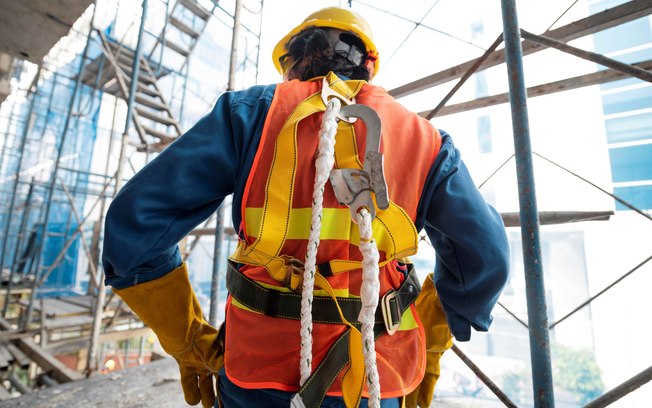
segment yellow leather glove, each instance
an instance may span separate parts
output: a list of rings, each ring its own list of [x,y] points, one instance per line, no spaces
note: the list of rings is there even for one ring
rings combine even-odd
[[[166,352],[175,358],[180,368],[180,379],[186,402],[190,405],[196,405],[201,401],[204,408],[213,408],[215,400],[213,376],[223,365],[223,355],[224,347],[223,336],[203,319],[201,308],[190,284],[185,264],[183,264],[163,277],[127,288],[114,290],[131,308],[157,335],[161,345]]]
[[[424,377],[421,383],[413,392],[406,396],[405,407],[410,408],[420,407],[425,408],[430,407],[434,393],[435,385],[440,375],[440,366],[439,361],[444,352],[452,346],[452,335],[447,324],[445,314],[434,285],[433,274],[429,274],[422,285],[422,290],[415,303],[416,310],[423,325],[426,336],[426,368]]]

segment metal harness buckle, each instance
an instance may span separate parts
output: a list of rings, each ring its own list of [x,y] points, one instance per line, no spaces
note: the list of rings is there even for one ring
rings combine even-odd
[[[399,328],[401,324],[401,319],[400,310],[397,297],[398,292],[394,290],[390,290],[382,297],[381,302],[381,307],[385,328],[389,335],[393,335]],[[394,315],[396,315],[398,320],[394,323]],[[390,300],[395,299],[393,303]]]

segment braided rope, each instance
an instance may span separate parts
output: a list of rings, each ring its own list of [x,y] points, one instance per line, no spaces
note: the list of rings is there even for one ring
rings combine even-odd
[[[300,383],[302,386],[312,373],[312,308],[316,263],[316,257],[320,239],[324,188],[334,164],[334,156],[335,136],[337,132],[337,116],[340,110],[341,104],[337,98],[331,98],[322,119],[322,123],[319,133],[318,155],[315,164],[316,170],[313,194],[311,225],[305,263],[302,292],[301,309],[301,324]]]
[[[368,407],[373,408],[380,408],[380,384],[376,361],[374,330],[375,312],[378,305],[380,289],[379,272],[379,253],[372,234],[371,215],[367,209],[363,208],[356,214],[360,235],[360,247],[363,257],[363,279],[361,289],[362,308],[359,315],[359,320],[362,324],[362,338],[364,349],[364,358],[369,394]]]

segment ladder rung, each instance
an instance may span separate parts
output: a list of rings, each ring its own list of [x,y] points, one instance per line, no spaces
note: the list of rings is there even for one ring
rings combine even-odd
[[[120,44],[113,42],[109,41],[108,43],[110,46],[112,50],[114,55],[120,54],[121,55],[126,55],[132,58],[133,58],[135,52],[126,47]]]
[[[200,35],[200,33],[177,18],[173,16],[169,16],[169,23],[181,31],[187,34],[193,38],[198,38]]]
[[[136,102],[140,104],[141,105],[146,106],[150,108],[155,109],[160,111],[167,110],[167,106],[159,101],[158,100],[152,99],[140,93],[136,93]]]
[[[135,109],[139,116],[143,117],[162,124],[170,126],[174,125],[176,122],[172,118],[168,117],[161,116],[147,110],[136,107]]]
[[[141,83],[138,83],[138,91],[141,92],[146,95],[154,97],[160,97],[160,93],[156,89],[148,87]]]
[[[196,15],[204,20],[208,20],[211,16],[211,12],[207,10],[202,6],[198,4],[195,0],[179,0],[179,4],[183,5],[187,9]]]
[[[166,40],[165,45],[167,47],[181,55],[185,57],[189,57],[190,51],[187,49],[183,48],[177,44],[168,40]]]
[[[138,153],[139,152],[160,152],[165,148],[171,143],[162,142],[159,142],[155,143],[149,144],[142,146],[142,145],[137,148]]]
[[[146,133],[159,139],[163,142],[170,143],[176,139],[177,137],[158,130],[152,128],[144,125],[142,127],[145,131]]]
[[[156,78],[153,77],[147,74],[144,70],[140,69],[138,78],[139,82],[154,83],[156,82]],[[132,67],[125,64],[119,63],[120,68],[128,75],[131,77],[132,69]]]

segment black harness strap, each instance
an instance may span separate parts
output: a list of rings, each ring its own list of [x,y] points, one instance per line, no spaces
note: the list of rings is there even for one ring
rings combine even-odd
[[[263,287],[239,272],[235,263],[229,261],[227,276],[227,288],[232,296],[247,307],[269,316],[300,320],[301,296],[295,293],[281,292]],[[292,407],[319,408],[326,393],[339,374],[350,363],[349,348],[350,329],[347,329],[331,346],[325,357],[293,398]],[[408,276],[397,290],[388,292],[391,296],[387,302],[381,299],[376,314],[373,338],[377,339],[389,329],[383,318],[383,313],[389,314],[392,326],[400,323],[401,316],[416,299],[421,289],[419,281],[413,268],[410,264]],[[330,297],[316,297],[313,301],[313,321],[321,323],[343,324],[334,302]],[[337,298],[344,315],[349,322],[357,326],[361,325],[357,318],[361,307],[361,300],[356,298]],[[383,303],[390,305],[383,312]]]
[[[251,309],[269,316],[296,320],[300,320],[301,302],[301,295],[294,292],[282,292],[264,287],[247,277],[239,271],[235,263],[229,261],[226,286],[230,294],[239,302]],[[391,295],[386,302],[380,301],[375,314],[375,324],[384,324],[383,303],[387,303],[385,314],[389,313],[392,323],[399,323],[403,312],[413,303],[420,292],[420,284],[410,264],[408,276],[396,291],[390,291]],[[314,296],[313,301],[312,311],[313,323],[343,324],[336,306],[331,297],[325,296]],[[357,298],[347,298],[337,297],[338,303],[346,320],[355,325],[359,325],[358,317],[362,306],[361,300]]]

